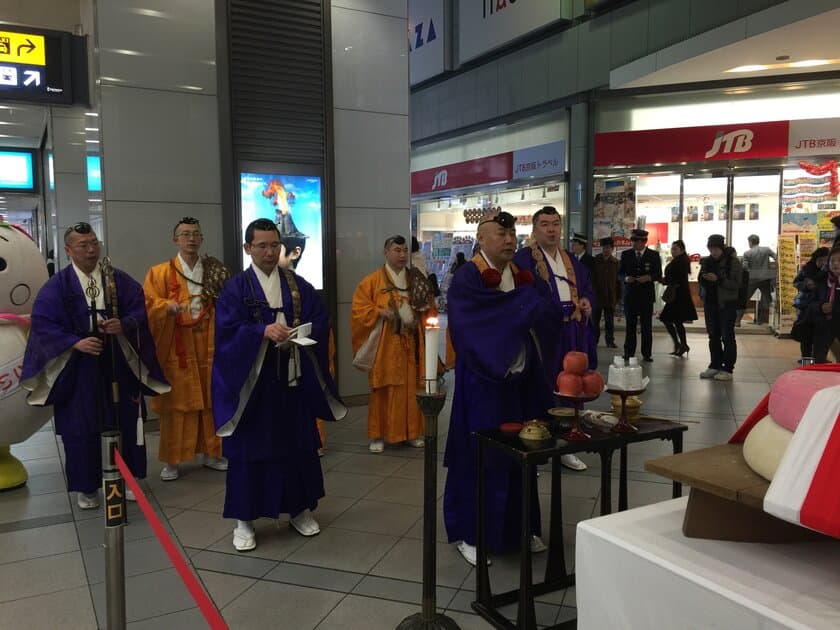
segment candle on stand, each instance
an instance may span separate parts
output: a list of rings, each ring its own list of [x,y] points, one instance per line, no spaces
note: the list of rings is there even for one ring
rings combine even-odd
[[[439,337],[440,331],[438,319],[435,317],[430,317],[426,320],[425,329],[425,389],[426,393],[431,394],[437,393],[437,378],[438,356]]]

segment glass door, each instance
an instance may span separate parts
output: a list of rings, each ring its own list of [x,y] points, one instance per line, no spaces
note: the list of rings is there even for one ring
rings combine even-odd
[[[761,246],[767,246],[776,252],[779,230],[780,185],[781,173],[764,175],[739,175],[733,177],[732,221],[729,242],[741,256],[749,248],[748,239],[749,235],[758,235]]]
[[[686,246],[686,253],[690,256],[697,254],[704,256],[708,255],[707,242],[708,236],[712,234],[722,234],[726,237],[729,213],[728,194],[730,182],[730,177],[695,177],[685,176],[683,180],[682,224],[682,238]]]

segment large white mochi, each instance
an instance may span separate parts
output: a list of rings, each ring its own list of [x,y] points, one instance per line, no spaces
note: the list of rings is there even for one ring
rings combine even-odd
[[[743,457],[752,470],[768,480],[772,480],[783,456],[793,436],[793,432],[776,423],[768,414],[754,426],[747,436],[743,444]]]

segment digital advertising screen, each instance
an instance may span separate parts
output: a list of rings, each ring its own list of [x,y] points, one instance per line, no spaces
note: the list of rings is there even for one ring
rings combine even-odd
[[[32,151],[0,151],[0,189],[25,192],[34,192],[35,186],[34,161]]]
[[[99,155],[88,155],[86,158],[87,182],[88,192],[102,192],[101,167],[101,161]]]
[[[288,249],[295,257],[295,271],[319,290],[323,289],[324,277],[322,226],[322,193],[321,176],[275,173],[240,172],[240,187],[242,242],[244,242],[244,232],[249,223],[260,218],[267,218],[277,223],[282,238]],[[243,254],[243,268],[247,268],[251,262],[248,256]]]

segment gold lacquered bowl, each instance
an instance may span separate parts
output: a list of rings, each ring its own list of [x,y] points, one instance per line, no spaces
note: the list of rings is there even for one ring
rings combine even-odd
[[[520,439],[536,441],[543,440],[547,440],[551,438],[551,434],[546,422],[539,420],[531,420],[524,423],[524,426],[518,435]]]
[[[636,396],[629,396],[626,401],[626,412],[628,421],[633,422],[639,419],[642,404],[642,400]],[[620,418],[621,412],[621,397],[617,395],[611,396],[611,400],[613,415]]]

